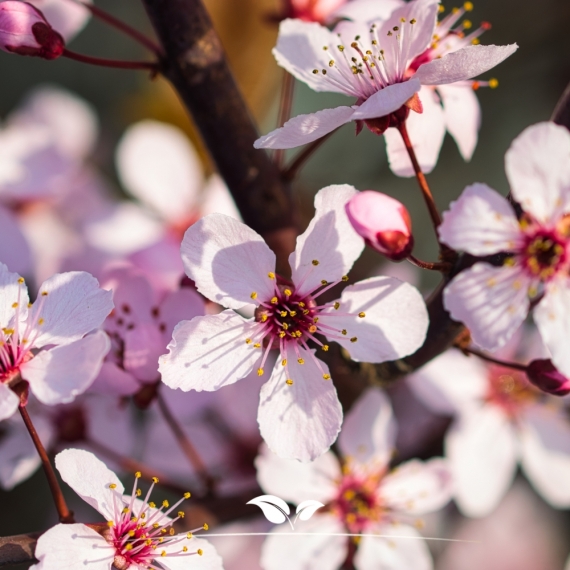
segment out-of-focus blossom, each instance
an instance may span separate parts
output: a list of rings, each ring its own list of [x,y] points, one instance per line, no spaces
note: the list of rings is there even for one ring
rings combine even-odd
[[[411,219],[404,205],[398,201],[382,193],[371,191],[363,191],[354,196],[346,205],[346,212],[353,227],[369,246],[390,259],[397,261],[404,259],[411,253],[413,246],[413,236],[411,230]]]
[[[79,3],[72,0],[29,0],[29,3],[35,6],[40,10],[51,25],[67,42],[71,41],[85,26],[89,20],[91,15],[90,11]],[[92,0],[80,0],[84,3],[92,3]]]
[[[519,462],[525,474],[539,493],[552,505],[558,508],[570,506],[570,425],[560,404],[553,398],[548,399],[531,385],[523,372],[483,362],[473,357],[467,357],[454,349],[437,358],[409,378],[411,386],[424,403],[435,412],[454,415],[455,419],[445,438],[445,447],[456,486],[456,501],[461,511],[468,516],[486,516],[495,509],[511,485]]]
[[[198,294],[189,288],[181,288],[177,291],[160,293],[154,289],[145,276],[131,266],[122,266],[109,270],[100,282],[102,287],[113,291],[114,310],[107,318],[102,327],[110,337],[111,349],[107,355],[92,390],[119,395],[128,395],[136,393],[145,383],[153,383],[159,380],[158,360],[172,337],[172,331],[181,318],[188,319],[204,314],[204,302]]]
[[[570,375],[570,354],[567,343],[570,333],[569,227],[570,197],[570,135],[566,129],[551,123],[541,123],[526,129],[512,144],[506,155],[506,169],[513,198],[521,205],[523,213],[519,220],[510,202],[484,184],[470,185],[444,216],[439,231],[442,241],[454,248],[480,257],[502,252],[508,254],[502,266],[497,267],[485,262],[477,263],[454,278],[444,292],[444,303],[454,319],[466,323],[476,344],[492,351],[505,344],[526,318],[530,305],[529,296],[544,295],[534,309],[534,319],[545,344],[551,352],[554,365],[565,375]]]
[[[100,326],[113,307],[110,293],[99,288],[97,280],[87,273],[75,272],[54,275],[40,286],[37,300],[29,307],[28,293],[23,279],[0,263],[0,419],[8,419],[17,409],[21,399],[11,389],[23,380],[27,381],[33,394],[44,404],[53,405],[72,401],[75,396],[85,391],[97,376],[103,358],[109,349],[109,341],[103,331],[87,334]]]
[[[264,376],[266,360],[271,349],[279,348],[280,356],[267,383],[262,387],[258,419],[262,437],[279,456],[307,461],[315,459],[331,445],[340,430],[342,411],[328,368],[307,344],[311,341],[326,352],[329,346],[317,338],[338,342],[355,361],[382,362],[412,353],[424,341],[428,320],[424,302],[417,289],[395,279],[384,277],[367,279],[346,288],[338,301],[318,305],[317,298],[332,287],[349,279],[346,275],[364,247],[364,242],[351,226],[345,211],[346,202],[358,192],[348,184],[323,188],[315,198],[316,213],[307,230],[297,240],[297,248],[289,258],[293,279],[289,281],[275,275],[275,255],[256,232],[234,219],[218,214],[205,217],[187,230],[182,245],[182,256],[187,274],[205,297],[229,309],[219,314],[181,322],[175,329],[168,354],[161,357],[159,370],[165,383],[172,388],[213,391],[244,378],[255,366],[260,376]],[[234,311],[254,303],[255,317],[247,320]]]
[[[285,17],[291,18],[295,18],[307,21],[324,23],[328,21],[335,12],[338,9],[345,4],[347,0],[284,0],[284,11]]]
[[[342,463],[329,451],[310,464],[303,464],[279,458],[265,448],[257,459],[258,479],[263,490],[295,504],[310,500],[322,502],[325,507],[316,511],[309,521],[298,522],[298,531],[304,533],[316,533],[313,537],[304,535],[298,538],[281,536],[279,526],[265,542],[262,553],[262,566],[267,570],[280,570],[288,568],[335,570],[341,566],[347,556],[351,539],[338,536],[346,533],[363,534],[357,543],[353,561],[356,570],[388,569],[392,570],[431,569],[432,563],[428,548],[412,525],[422,525],[417,517],[440,509],[450,500],[452,492],[451,476],[443,460],[438,458],[425,462],[415,460],[405,463],[390,472],[389,466],[396,433],[396,426],[388,400],[379,389],[369,389],[358,401],[347,417],[338,442]]]
[[[526,373],[530,381],[541,390],[548,393],[559,396],[564,396],[570,393],[570,380],[559,372],[554,366],[550,359],[540,359],[532,361],[528,366]]]
[[[278,64],[314,90],[336,92],[357,98],[356,104],[350,107],[343,106],[293,118],[282,127],[255,141],[256,148],[291,148],[314,141],[350,121],[364,121],[371,131],[381,135],[391,126],[396,126],[408,117],[410,109],[418,113],[426,112],[426,116],[414,117],[414,121],[422,122],[421,133],[412,132],[411,137],[419,139],[417,145],[427,144],[429,153],[419,153],[423,157],[431,153],[430,164],[421,164],[429,170],[435,164],[445,129],[441,116],[443,112],[431,88],[418,96],[421,86],[444,86],[464,82],[489,70],[511,55],[517,48],[516,44],[505,46],[493,46],[469,45],[471,40],[465,38],[448,49],[433,44],[438,6],[437,0],[414,0],[393,11],[388,19],[369,22],[342,22],[333,32],[318,24],[292,20],[282,21],[277,45],[274,51]],[[391,166],[397,174],[410,175],[409,162],[405,164],[398,149],[391,155]],[[441,132],[434,138],[434,128]],[[462,114],[455,104],[455,111]]]
[[[157,564],[169,570],[178,570],[184,568],[191,570],[222,570],[222,561],[208,541],[197,537],[191,533],[175,534],[169,532],[173,524],[184,515],[179,513],[173,518],[169,516],[191,493],[186,493],[182,499],[171,506],[165,500],[159,509],[149,499],[155,483],[153,482],[143,501],[137,498],[141,493],[138,487],[140,473],[136,474],[132,496],[125,496],[123,485],[116,475],[91,453],[80,450],[66,450],[56,455],[56,466],[62,478],[84,500],[104,516],[107,522],[107,529],[100,533],[83,524],[59,524],[44,533],[38,541],[35,554],[39,562],[31,567],[37,570],[53,570],[64,567],[77,568],[87,565],[95,570],[107,570],[112,566],[120,570],[149,568]]]
[[[0,5],[0,49],[9,53],[21,55],[41,57],[50,61],[61,56],[65,48],[65,43],[63,38],[50,24],[41,11],[29,3],[18,0],[4,0]]]

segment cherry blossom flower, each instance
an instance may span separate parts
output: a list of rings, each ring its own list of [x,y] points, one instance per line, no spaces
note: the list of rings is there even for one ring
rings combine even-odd
[[[0,420],[9,418],[17,409],[21,399],[10,389],[22,380],[28,381],[31,392],[44,404],[53,405],[72,401],[75,396],[85,391],[98,374],[103,358],[109,349],[109,342],[102,330],[88,334],[99,326],[113,307],[110,293],[100,289],[96,279],[84,272],[72,272],[54,275],[40,286],[37,301],[29,305],[28,293],[23,279],[17,274],[9,272],[5,265],[0,264]]]
[[[140,473],[136,474],[133,490],[131,496],[124,495],[124,487],[116,475],[91,453],[81,450],[64,450],[56,456],[56,466],[65,482],[84,500],[104,516],[107,522],[107,529],[100,533],[85,524],[59,524],[47,531],[38,540],[35,555],[39,563],[30,567],[36,570],[55,570],[63,567],[78,568],[87,565],[94,570],[147,570],[183,570],[222,570],[222,561],[213,548],[206,540],[196,537],[193,533],[207,527],[206,525],[188,533],[176,534],[171,526],[185,515],[181,510],[174,519],[169,516],[191,493],[186,493],[183,498],[171,506],[166,499],[159,508],[149,499],[157,479],[155,478],[143,501],[138,498],[143,493],[138,487]]]
[[[220,314],[184,321],[175,328],[168,354],[161,357],[159,369],[166,385],[184,390],[216,390],[243,378],[254,368],[263,376],[268,355],[272,348],[280,349],[280,356],[267,383],[262,387],[258,419],[262,437],[279,456],[309,461],[323,453],[336,438],[342,421],[342,411],[327,367],[309,346],[309,340],[326,352],[329,348],[327,341],[337,341],[356,361],[379,362],[398,358],[416,351],[426,337],[427,317],[424,302],[416,289],[395,279],[384,277],[371,278],[347,287],[338,301],[319,304],[318,297],[337,284],[347,280],[347,273],[362,251],[364,243],[351,226],[345,211],[345,203],[357,192],[350,185],[323,188],[315,198],[316,213],[307,230],[297,240],[297,248],[289,259],[292,271],[291,282],[275,275],[275,254],[257,233],[234,219],[216,214],[203,218],[186,231],[181,250],[186,272],[204,296],[228,308]],[[254,319],[246,319],[235,312],[252,302],[256,306]]]
[[[454,414],[455,420],[445,438],[445,450],[455,482],[455,499],[461,511],[468,516],[478,517],[487,515],[495,509],[511,485],[519,462],[524,473],[544,499],[557,508],[567,508],[570,504],[570,426],[562,406],[533,387],[522,372],[495,365],[490,365],[452,350],[435,359],[408,379],[414,391],[428,407],[436,413]]]
[[[201,297],[190,288],[183,288],[170,292],[160,292],[155,290],[143,274],[130,266],[123,266],[108,270],[101,282],[102,287],[113,290],[113,300],[116,308],[107,318],[103,326],[110,339],[111,349],[91,390],[120,395],[128,395],[136,393],[147,383],[153,383],[159,380],[158,359],[172,337],[172,331],[181,318],[189,319],[205,313],[205,304]]]
[[[540,123],[525,130],[512,144],[506,155],[506,169],[513,199],[521,205],[523,213],[519,220],[509,201],[482,183],[469,186],[444,216],[439,231],[442,241],[454,248],[480,257],[502,252],[508,254],[502,266],[497,266],[481,261],[461,273],[451,281],[444,294],[444,303],[454,319],[465,323],[470,330],[474,341],[490,351],[505,344],[526,318],[530,305],[529,298],[543,294],[534,311],[534,319],[544,342],[552,354],[552,362],[566,376],[570,375],[570,355],[566,340],[570,332],[570,283],[568,273],[570,267],[568,217],[570,210],[570,135],[565,128],[549,123]]]
[[[284,0],[284,12],[287,17],[300,19],[305,21],[326,23],[334,14],[334,12],[345,4],[348,0]]]
[[[440,509],[450,500],[452,492],[451,478],[444,461],[438,457],[426,462],[413,460],[403,464],[392,471],[388,469],[396,434],[396,425],[388,399],[379,389],[369,389],[357,402],[347,417],[338,442],[342,460],[329,451],[310,464],[303,464],[279,458],[265,448],[257,459],[258,479],[263,490],[295,504],[311,499],[321,502],[326,506],[317,511],[310,520],[299,524],[298,531],[304,533],[315,533],[314,537],[304,535],[298,538],[281,536],[279,526],[266,541],[262,551],[262,566],[267,570],[294,568],[336,570],[346,560],[352,538],[341,539],[338,535],[348,533],[364,535],[358,540],[353,562],[356,570],[430,570],[432,563],[428,548],[413,525],[422,526],[418,517]]]
[[[395,126],[406,118],[410,109],[421,113],[424,106],[428,108],[436,105],[433,94],[423,100],[416,96],[422,85],[446,85],[469,80],[494,67],[517,50],[516,44],[505,46],[460,46],[452,53],[432,51],[438,7],[436,0],[413,0],[394,11],[387,20],[368,23],[356,22],[343,22],[333,32],[316,23],[288,20],[281,23],[279,37],[274,53],[278,64],[314,90],[336,92],[357,98],[356,104],[350,107],[343,106],[293,118],[282,127],[255,141],[255,148],[291,148],[314,141],[350,121],[364,121],[373,132],[381,134],[390,126]],[[421,61],[419,56],[429,54]]]

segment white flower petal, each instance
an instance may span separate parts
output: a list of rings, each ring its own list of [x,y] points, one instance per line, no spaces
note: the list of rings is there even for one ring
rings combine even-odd
[[[555,508],[567,508],[570,504],[570,426],[563,409],[552,408],[542,405],[536,405],[525,412],[524,419],[520,425],[521,451],[521,460],[523,470],[540,494]]]
[[[344,533],[345,529],[336,516],[329,514],[318,514],[298,525],[299,532],[316,534],[312,536],[279,536],[280,533],[292,532],[288,524],[277,527],[263,543],[261,557],[261,565],[266,570],[338,570],[345,559],[348,549],[348,540],[338,536],[326,536],[332,534]]]
[[[548,284],[545,295],[534,310],[533,317],[544,343],[550,351],[554,365],[565,375],[570,377],[570,350],[568,350],[568,340],[570,336],[570,279],[562,278]]]
[[[485,397],[488,386],[487,376],[488,372],[486,367],[477,357],[468,357],[457,350],[451,349],[428,363],[413,374],[407,377],[407,382],[415,394],[429,409],[438,414],[451,415],[476,406]]]
[[[199,292],[211,300],[231,309],[238,309],[249,303],[272,299],[274,290],[274,281],[267,275],[275,270],[275,255],[266,244],[261,236],[244,224],[228,216],[221,214],[211,214],[198,221],[186,231],[181,247],[181,254],[187,275],[194,281]]]
[[[397,426],[390,403],[386,395],[378,388],[369,388],[357,400],[346,417],[338,442],[339,449],[344,457],[348,457],[360,464],[365,464],[373,462],[383,468],[390,462],[395,445]]]
[[[333,282],[338,281],[349,272],[352,266],[364,248],[364,240],[356,233],[349,220],[345,210],[345,205],[357,192],[351,185],[333,185],[320,190],[315,197],[315,214],[306,231],[297,238],[296,249],[288,258],[292,271],[292,280],[297,287],[297,294],[303,295],[321,286],[321,281]],[[316,260],[318,265],[312,263]]]
[[[21,229],[17,219],[11,211],[1,206],[0,207],[0,260],[13,271],[23,274],[30,274],[32,270],[32,261],[30,247]]]
[[[437,90],[442,100],[446,127],[448,131],[453,137],[457,144],[462,157],[467,161],[471,159],[478,141],[478,134],[481,122],[481,108],[477,97],[473,89],[470,85],[451,85],[439,85]]]
[[[381,525],[374,529],[377,533],[388,537],[383,538],[363,537],[359,544],[354,560],[355,568],[361,570],[432,570],[433,565],[430,553],[426,543],[415,529],[407,525],[400,524],[396,526]]]
[[[492,405],[487,405],[478,410],[464,415],[453,424],[445,439],[446,453],[455,483],[455,498],[459,508],[466,516],[476,517],[485,516],[495,509],[513,481],[516,469],[518,449],[514,431],[505,414],[498,408]]]
[[[312,142],[324,136],[339,127],[353,120],[355,108],[344,106],[321,110],[314,113],[299,115],[286,122],[283,127],[274,130],[254,141],[254,148],[291,149]]]
[[[436,85],[447,84],[470,79],[475,77],[493,68],[515,52],[518,48],[517,43],[503,46],[487,45],[472,45],[445,55],[428,63],[421,65],[414,76],[424,85]]]
[[[399,466],[385,477],[382,483],[381,492],[383,499],[389,507],[395,511],[415,515],[421,515],[441,509],[451,500],[453,492],[453,484],[450,470],[446,460],[435,458],[426,462],[411,460]]]
[[[209,178],[203,189],[200,210],[202,217],[214,213],[219,213],[227,215],[241,221],[241,216],[238,209],[228,188],[224,181],[218,173],[213,173]]]
[[[354,21],[370,23],[377,20],[387,20],[393,11],[405,5],[404,0],[384,0],[380,2],[377,0],[359,0],[345,3],[333,13],[333,16],[340,18],[347,18]]]
[[[526,318],[529,309],[528,292],[531,280],[517,267],[494,267],[486,263],[477,263],[472,267],[463,271],[451,281],[444,291],[444,306],[450,312],[453,319],[464,323],[470,330],[473,340],[484,349],[495,350],[501,347],[510,339]]]
[[[98,331],[93,334],[87,336],[74,342],[43,351],[20,367],[22,377],[29,382],[32,393],[44,404],[52,405],[71,402],[91,385],[99,373],[104,357],[110,349],[109,337],[102,331]]]
[[[410,285],[392,277],[374,277],[359,282],[345,289],[340,299],[340,305],[338,312],[332,307],[321,312],[319,323],[335,327],[338,331],[347,330],[347,335],[336,334],[333,339],[347,350],[353,360],[378,363],[399,358],[411,354],[421,346],[425,338],[428,324],[427,309],[419,291]],[[349,313],[349,316],[336,316],[342,313]],[[322,329],[325,335],[329,334],[327,329]],[[365,314],[364,318],[359,317],[360,312]],[[358,340],[352,342],[353,337]]]
[[[253,346],[260,338],[258,333],[260,324],[253,321],[248,321],[233,311],[227,310],[219,314],[195,318],[190,321],[181,321],[174,330],[172,340],[168,347],[169,353],[159,357],[159,369],[164,383],[171,388],[179,388],[183,390],[214,391],[226,385],[231,384],[247,376],[262,355],[262,349]],[[254,339],[248,344],[245,339]]]
[[[30,312],[33,325],[31,334],[38,333],[34,341],[34,347],[40,347],[49,344],[66,344],[77,340],[101,325],[113,308],[112,293],[100,288],[97,279],[85,272],[69,272],[54,275],[48,279],[40,286],[38,296]]]
[[[197,153],[183,132],[175,126],[151,120],[145,120],[131,126],[124,134],[117,149],[116,159],[119,176],[124,186],[137,198],[157,212],[166,220],[172,222],[192,216],[204,178],[202,166]]]
[[[441,239],[445,243],[455,249],[466,251],[474,255],[484,256],[504,251],[513,251],[519,244],[523,238],[516,216],[512,207],[504,197],[484,184],[476,183],[466,188],[459,198],[451,203],[450,209],[443,214],[443,221],[438,230]]]
[[[513,196],[521,205],[524,210],[542,222],[548,222],[557,211],[566,210],[570,200],[570,134],[565,127],[545,122],[528,127],[514,140],[505,157],[505,165]]]
[[[110,570],[116,550],[99,534],[94,530],[83,524],[59,524],[42,534],[38,540],[35,551],[35,557],[40,561],[29,568],[36,570],[76,570],[84,567],[93,570]]]
[[[397,110],[409,100],[414,94],[420,90],[421,86],[420,82],[413,78],[403,82],[390,85],[373,94],[365,101],[356,108],[352,116],[352,120],[361,120],[377,118],[385,116]]]
[[[9,271],[7,266],[0,262],[0,328],[13,328],[15,324],[15,317],[17,310],[20,316],[20,322],[26,316],[27,312],[28,300],[29,302],[27,287],[23,282],[18,282],[21,278],[17,273],[13,273]]]
[[[0,421],[7,419],[13,415],[17,411],[20,401],[19,397],[4,383],[0,382]]]
[[[257,473],[257,479],[262,489],[266,492],[277,496],[286,501],[298,504],[307,500],[317,500],[326,504],[335,498],[338,491],[337,482],[341,477],[341,471],[339,461],[332,452],[326,452],[310,463],[303,463],[293,460],[280,458],[265,445],[262,445],[255,462]]]
[[[124,492],[124,487],[116,475],[101,461],[92,453],[77,449],[66,449],[55,456],[55,464],[62,478],[79,496],[108,520],[114,520],[116,512],[122,508],[121,498]],[[114,489],[110,489],[109,485],[115,485]]]
[[[283,357],[289,360],[286,368],[279,359],[269,380],[261,389],[258,419],[261,434],[271,450],[281,457],[306,462],[314,460],[330,447],[339,433],[342,421],[342,409],[332,381],[323,379],[324,374],[329,374],[328,367],[314,356],[314,352],[299,348],[299,357],[304,360],[304,364],[299,364],[292,349]],[[293,385],[287,385],[287,368]]]
[[[408,133],[417,158],[423,172],[428,173],[432,171],[436,164],[446,131],[444,113],[438,98],[434,90],[428,87],[423,87],[419,94],[423,107],[423,113],[411,112],[406,122]],[[402,177],[409,177],[414,176],[415,172],[400,134],[397,129],[393,128],[387,130],[385,134],[389,164],[393,173]]]
[[[163,557],[157,557],[157,561],[168,570],[223,570],[223,561],[212,544],[206,540],[193,536],[191,539],[180,542],[173,541],[171,545],[166,544],[162,550],[166,551],[167,555]],[[199,549],[202,551],[202,555],[182,556],[178,556],[181,550],[182,546],[188,547],[188,554],[195,552]],[[170,553],[177,555],[177,556],[169,556]]]

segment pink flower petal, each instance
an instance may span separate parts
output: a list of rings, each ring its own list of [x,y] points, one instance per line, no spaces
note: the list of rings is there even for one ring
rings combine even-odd
[[[181,546],[180,542],[173,541],[165,545],[161,552],[166,551],[167,555],[163,557],[157,554],[160,564],[168,570],[224,570],[222,558],[220,557],[211,543],[204,539],[194,536],[190,541],[184,543],[188,548],[188,554],[195,552],[199,549],[202,551],[202,555],[195,555],[190,558],[186,556],[178,556],[181,551]]]
[[[171,388],[179,388],[183,390],[214,391],[226,385],[231,384],[247,376],[262,355],[261,349],[254,347],[255,339],[247,344],[246,340],[258,338],[259,323],[248,321],[230,309],[219,314],[195,318],[190,321],[183,321],[174,329],[172,342],[168,345],[169,353],[162,356],[159,360],[159,369],[164,383]]]
[[[167,294],[158,307],[158,321],[164,325],[164,335],[168,337],[167,342],[172,336],[172,332],[177,324],[183,320],[190,320],[197,316],[201,316],[205,314],[205,303],[202,297],[192,289],[185,287]]]
[[[26,274],[30,274],[32,270],[32,261],[30,248],[26,239],[23,234],[16,217],[7,209],[0,205],[0,259],[4,263],[12,270],[18,273]]]
[[[534,125],[526,129],[514,140],[505,157],[506,169],[514,199],[519,202],[524,210],[542,222],[549,222],[556,213],[566,212],[570,201],[570,134],[565,127],[546,122]]]
[[[322,361],[316,365],[314,352],[299,348],[299,356],[305,363],[300,365],[294,352],[285,356],[288,360],[287,368],[278,360],[270,379],[261,389],[258,419],[261,435],[271,450],[280,457],[305,462],[312,461],[325,452],[332,444],[339,433],[342,421],[342,410],[336,391],[330,379],[326,381],[322,376],[329,373],[328,368]],[[294,380],[292,385],[286,384],[287,379]]]
[[[320,190],[315,197],[315,215],[305,232],[298,237],[295,251],[289,257],[289,262],[292,269],[292,280],[298,286],[297,293],[301,295],[321,286],[321,281],[325,280],[330,283],[338,281],[349,272],[352,266],[364,248],[364,241],[352,227],[345,210],[345,206],[349,199],[358,193],[351,185],[333,185]],[[319,265],[314,265],[312,261],[317,261]]]
[[[100,394],[106,394],[123,396],[127,395],[131,395],[137,392],[141,387],[141,383],[130,373],[120,368],[113,362],[107,361],[102,364],[99,374],[88,391]]]
[[[405,5],[404,0],[384,0],[380,2],[377,0],[359,0],[357,1],[351,1],[347,2],[334,12],[334,16],[341,18],[347,18],[351,20],[370,23],[377,20],[387,20],[393,11]]]
[[[40,9],[50,24],[56,31],[62,35],[67,42],[71,41],[85,26],[90,18],[90,14],[89,10],[79,4],[65,0],[30,0],[30,3]],[[85,3],[91,3],[91,0],[81,0]]]
[[[428,316],[424,301],[419,292],[413,286],[390,277],[375,277],[361,281],[345,289],[340,299],[340,307],[337,311],[332,307],[321,313],[319,322],[325,325],[334,327],[337,331],[346,330],[346,335],[336,334],[333,340],[345,348],[355,361],[374,362],[382,362],[399,358],[411,354],[421,346],[425,338],[428,324]],[[360,317],[359,313],[364,313],[365,317]]]
[[[17,411],[20,401],[18,396],[5,384],[0,382],[0,421],[7,419],[13,415]]]
[[[444,213],[442,223],[439,228],[439,235],[443,242],[455,249],[466,251],[474,255],[483,256],[505,251],[513,251],[521,242],[523,237],[516,216],[512,207],[504,197],[484,184],[477,183],[467,187],[458,199],[451,203],[449,210]]]
[[[466,47],[425,64],[421,65],[414,76],[424,85],[436,85],[447,84],[471,79],[493,68],[515,52],[518,48],[517,43],[503,46],[489,45],[475,45]]]
[[[52,405],[71,402],[88,388],[98,375],[105,356],[109,350],[110,344],[108,336],[101,330],[93,334],[67,344],[43,351],[20,367],[22,377],[29,382],[32,393],[44,404]]]
[[[231,309],[239,309],[245,305],[271,299],[274,291],[274,280],[268,276],[275,271],[275,255],[266,244],[261,236],[244,224],[223,214],[211,214],[198,221],[186,231],[181,248],[181,254],[187,275],[194,281],[199,292],[211,300]]]
[[[124,364],[125,370],[143,382],[151,382],[159,379],[158,364],[158,358],[164,353],[165,347],[164,339],[156,324],[152,323],[142,323],[127,331],[124,337]]]
[[[27,288],[24,283],[19,281],[22,278],[16,273],[10,272],[7,266],[0,262],[0,292],[2,301],[0,304],[0,326],[8,328],[15,326],[15,317],[17,310],[20,317],[20,321],[24,319],[28,311],[27,307],[29,301]],[[14,306],[15,302],[18,305]]]

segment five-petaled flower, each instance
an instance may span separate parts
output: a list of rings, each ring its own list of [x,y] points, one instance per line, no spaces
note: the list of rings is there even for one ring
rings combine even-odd
[[[159,368],[164,382],[170,387],[185,390],[216,390],[243,378],[257,365],[260,376],[265,374],[264,366],[270,349],[279,348],[280,356],[268,382],[262,387],[258,417],[262,437],[279,456],[309,461],[322,454],[335,440],[342,422],[342,410],[327,365],[318,358],[308,343],[312,342],[319,350],[328,351],[328,341],[337,341],[355,361],[378,362],[399,358],[415,351],[425,339],[428,319],[424,301],[415,288],[394,278],[378,277],[367,279],[346,288],[339,300],[320,304],[320,296],[334,286],[348,279],[346,275],[364,247],[364,241],[352,228],[345,211],[346,202],[358,192],[348,184],[323,188],[315,198],[316,213],[308,228],[297,240],[297,247],[289,259],[292,271],[291,282],[275,275],[275,255],[258,234],[240,222],[219,214],[207,216],[189,228],[185,235],[181,250],[186,272],[204,296],[230,309],[217,315],[201,317],[181,322],[174,331],[168,354],[161,357]],[[235,312],[252,302],[255,306],[255,318],[247,319]]]
[[[450,474],[444,460],[435,458],[427,462],[412,460],[390,471],[389,467],[396,435],[396,425],[388,399],[379,389],[370,389],[362,395],[347,417],[338,442],[341,461],[330,450],[311,464],[303,464],[279,458],[265,448],[256,460],[259,483],[265,491],[297,504],[312,498],[326,505],[298,528],[304,536],[288,538],[279,534],[288,530],[277,527],[265,542],[262,552],[262,566],[267,570],[285,570],[291,568],[302,568],[306,570],[333,570],[341,567],[347,556],[350,540],[356,547],[353,562],[356,570],[429,570],[433,564],[425,542],[412,525],[421,526],[423,522],[417,517],[441,509],[451,498],[453,488]],[[362,536],[355,538],[338,538],[349,533]]]
[[[124,495],[124,487],[116,475],[91,453],[82,450],[68,449],[56,455],[56,465],[64,481],[76,491],[82,499],[104,516],[107,522],[106,528],[100,532],[84,524],[59,524],[42,535],[38,541],[35,554],[40,563],[30,567],[35,570],[50,570],[87,567],[93,570],[222,570],[222,562],[212,546],[206,540],[195,537],[193,533],[203,529],[207,530],[207,524],[187,533],[175,534],[172,524],[185,516],[183,511],[176,511],[180,504],[191,495],[187,493],[172,506],[165,500],[159,508],[149,499],[157,478],[153,481],[143,500],[139,499],[143,492],[138,486],[141,474],[137,471],[131,496]],[[178,512],[174,518],[168,515],[172,512]]]
[[[0,420],[8,418],[17,410],[20,399],[12,389],[23,380],[27,381],[32,392],[42,403],[51,405],[70,402],[79,394],[86,390],[98,374],[102,362],[111,345],[103,331],[87,334],[100,326],[113,307],[110,293],[99,288],[97,280],[86,272],[69,272],[52,276],[40,286],[37,300],[33,304],[29,303],[28,293],[23,279],[18,274],[9,272],[6,266],[0,263]]]
[[[282,127],[258,139],[255,144],[256,148],[287,149],[314,141],[350,121],[364,121],[373,132],[381,134],[390,126],[396,126],[407,117],[409,109],[422,113],[422,102],[417,94],[422,85],[444,85],[469,80],[494,67],[517,50],[516,44],[504,46],[467,45],[450,53],[439,53],[431,48],[436,31],[438,4],[436,0],[413,0],[396,10],[385,20],[370,23],[342,22],[333,32],[318,24],[286,19],[281,25],[278,41],[274,51],[278,64],[316,91],[327,91],[340,93],[357,98],[355,106],[342,106],[292,118]]]
[[[542,295],[534,310],[534,319],[544,342],[552,354],[552,362],[565,375],[570,375],[570,352],[567,345],[570,332],[570,223],[570,135],[565,128],[549,123],[540,123],[525,130],[512,144],[506,155],[506,170],[514,200],[520,204],[523,212],[519,218],[508,201],[484,184],[475,184],[467,188],[444,216],[439,231],[442,241],[454,248],[478,256],[487,256],[503,252],[508,254],[501,266],[478,262],[454,278],[445,290],[444,301],[453,318],[467,324],[475,342],[490,351],[504,345],[526,318],[530,305],[529,296]]]

